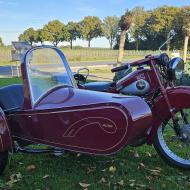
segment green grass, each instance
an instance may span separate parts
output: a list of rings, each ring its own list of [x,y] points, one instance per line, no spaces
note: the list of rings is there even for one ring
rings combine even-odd
[[[71,50],[72,49],[66,48],[61,48],[61,49],[65,55],[69,62],[73,62],[75,63],[80,62],[99,61],[112,61],[117,62],[118,50],[112,50],[104,48],[75,48]],[[149,51],[151,50],[143,51],[128,50],[124,51],[124,59],[123,57],[124,62],[130,60],[140,59],[144,58],[145,55],[156,54],[160,53],[158,52],[160,51]],[[15,62],[11,62],[11,47],[0,47],[0,66],[7,65],[16,65],[16,63]],[[180,52],[181,54],[182,56],[182,52]]]
[[[0,181],[1,187],[7,187],[11,184],[11,189],[20,190],[30,190],[39,189],[43,190],[48,189],[55,190],[64,189],[62,190],[85,189],[80,186],[80,183],[90,184],[89,189],[98,189],[96,190],[105,189],[156,189],[154,190],[171,189],[175,190],[184,189],[188,189],[190,185],[190,175],[188,171],[181,171],[178,169],[172,168],[166,165],[158,156],[152,147],[146,146],[145,145],[139,148],[126,148],[118,153],[118,154],[111,157],[99,157],[84,155],[78,155],[74,153],[68,153],[63,157],[57,157],[49,155],[39,155],[17,154],[11,155],[8,165]],[[16,178],[15,183],[10,183],[10,177],[14,174],[19,174],[19,178]]]
[[[115,190],[119,189],[128,190],[138,189],[151,190],[164,190],[162,189],[171,190],[179,190],[183,189],[185,190],[190,188],[190,171],[184,171],[170,167],[162,161],[155,151],[153,147],[145,145],[137,148],[127,147],[114,156],[108,157],[102,157],[86,155],[81,155],[69,152],[59,158],[48,154],[44,155],[14,154],[10,155],[9,163],[4,173],[0,178],[0,189],[3,190],[11,189],[16,190],[84,190],[85,188],[81,187],[80,183],[91,184],[85,189],[92,190]],[[0,86],[5,86],[9,84],[20,83],[22,79],[18,78],[8,78],[4,79],[0,79]]]
[[[22,83],[22,79],[20,78],[14,77],[16,78],[0,78],[0,87],[9,85],[13,84],[17,84]]]
[[[61,49],[65,55],[69,62],[81,62],[90,61],[117,61],[118,51],[119,50],[112,50],[104,48],[79,48],[81,49],[76,48],[72,49],[72,50],[68,48],[61,48]],[[154,54],[158,52],[152,51],[140,51],[128,50],[124,52],[124,59],[122,60],[130,60],[143,58],[146,55],[150,54]],[[0,65],[14,65],[17,63],[11,62],[11,48],[9,47],[0,47]]]

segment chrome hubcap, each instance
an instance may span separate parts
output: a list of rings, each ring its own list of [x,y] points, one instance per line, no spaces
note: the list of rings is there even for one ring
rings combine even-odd
[[[157,131],[158,139],[162,148],[164,151],[168,156],[169,157],[175,161],[182,164],[190,165],[190,124],[184,124],[183,117],[179,114],[181,113],[176,113],[177,117],[179,118],[180,132],[180,136],[177,136],[175,131],[173,127],[173,123],[171,118],[167,123],[160,126]],[[189,112],[190,114],[190,109]]]

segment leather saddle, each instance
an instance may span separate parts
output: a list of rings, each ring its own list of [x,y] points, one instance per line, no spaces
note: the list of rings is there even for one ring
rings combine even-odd
[[[114,87],[115,83],[113,82],[91,82],[83,84],[83,87],[86,89],[96,91],[107,91],[109,88]]]

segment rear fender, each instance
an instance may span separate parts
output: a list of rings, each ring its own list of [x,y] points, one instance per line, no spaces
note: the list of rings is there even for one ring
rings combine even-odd
[[[161,95],[156,99],[153,108],[152,106],[153,123],[152,127],[148,136],[147,142],[148,144],[152,144],[153,143],[153,139],[156,133],[157,129],[161,124],[164,120],[169,119],[171,116],[170,112],[163,96]],[[173,110],[178,110],[186,108],[190,108],[190,87],[185,87],[179,86],[181,87],[176,87],[167,89],[167,95]]]
[[[8,150],[12,150],[13,145],[12,142],[11,134],[9,125],[8,125],[6,117],[2,109],[0,107],[0,152],[6,151]]]

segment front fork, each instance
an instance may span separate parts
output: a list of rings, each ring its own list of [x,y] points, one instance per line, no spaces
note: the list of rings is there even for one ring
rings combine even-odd
[[[153,60],[151,60],[151,66],[154,72],[160,87],[160,91],[163,96],[165,101],[167,105],[172,118],[173,122],[174,129],[176,133],[176,135],[180,136],[181,134],[179,122],[179,120],[175,113],[175,109],[173,109],[170,103],[167,93],[165,86],[163,85],[160,79],[159,73],[157,71],[156,66],[156,62]],[[184,115],[185,116],[184,112],[183,111],[182,109],[182,111]],[[186,120],[187,122],[187,117]]]
[[[187,117],[187,115],[183,110],[179,111],[181,112],[181,115],[183,119],[184,123],[185,124],[189,124]]]

